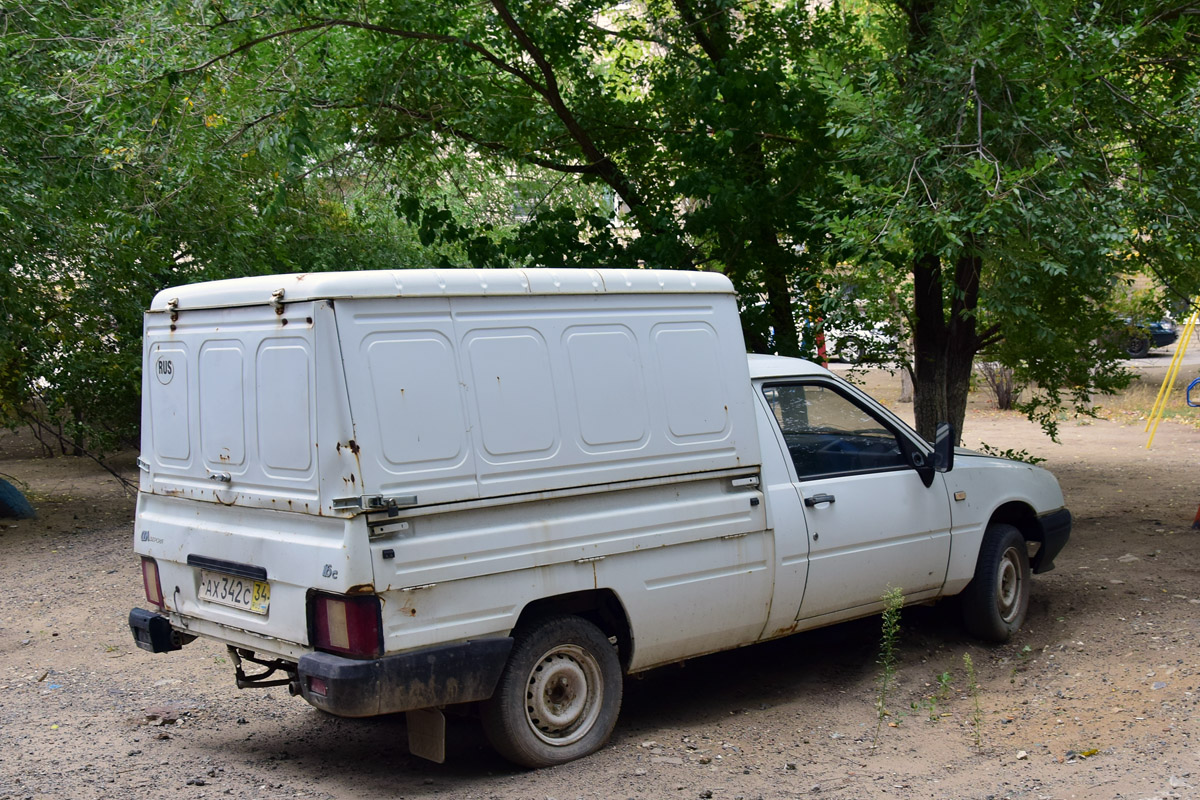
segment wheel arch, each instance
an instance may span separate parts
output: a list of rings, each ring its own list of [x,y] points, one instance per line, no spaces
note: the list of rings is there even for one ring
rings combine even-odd
[[[1036,545],[1035,549],[1029,553],[1030,564],[1033,572],[1037,572],[1040,565],[1042,546],[1045,540],[1044,532],[1038,519],[1038,515],[1030,505],[1022,501],[1010,501],[998,507],[989,518],[988,525],[1003,523],[1011,525],[1017,529],[1028,543],[1032,543]]]
[[[586,619],[595,625],[607,636],[615,639],[622,671],[627,672],[632,659],[632,632],[627,611],[614,591],[607,588],[598,588],[556,595],[537,599],[526,605],[519,616],[513,630],[520,628],[536,620],[563,614],[572,614]]]

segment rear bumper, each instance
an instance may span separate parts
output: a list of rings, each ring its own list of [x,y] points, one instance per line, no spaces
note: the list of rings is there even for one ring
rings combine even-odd
[[[1042,531],[1042,544],[1032,561],[1031,568],[1034,573],[1043,573],[1054,569],[1054,559],[1061,551],[1069,539],[1073,519],[1070,511],[1064,508],[1054,512],[1039,516],[1038,521]]]
[[[138,647],[154,653],[169,652],[179,649],[194,638],[173,629],[169,619],[162,615],[139,608],[133,608],[130,613],[128,620],[131,632]]]
[[[357,660],[326,653],[310,653],[300,658],[298,666],[299,685],[303,698],[317,708],[337,716],[362,717],[483,700],[490,697],[507,661],[513,642],[510,637],[497,637],[441,646],[370,660]]]

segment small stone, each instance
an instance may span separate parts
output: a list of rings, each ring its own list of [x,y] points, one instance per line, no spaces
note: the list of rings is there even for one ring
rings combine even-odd
[[[1152,684],[1152,688],[1155,690],[1158,690],[1166,688],[1167,684],[1161,681],[1157,681]]]
[[[236,721],[237,724],[242,725],[249,724],[247,719],[243,717],[239,717]]]
[[[789,771],[795,771],[797,768],[797,764],[794,762],[787,762],[785,768]]]
[[[1028,760],[1028,753],[1024,750],[1019,750],[1016,756],[1017,760]]]
[[[707,789],[700,792],[698,796],[701,800],[707,800],[713,797],[713,792],[711,789]]]

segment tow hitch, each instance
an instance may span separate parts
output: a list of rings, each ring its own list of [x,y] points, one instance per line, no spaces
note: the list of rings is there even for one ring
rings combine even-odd
[[[235,666],[235,674],[236,684],[239,689],[288,685],[293,684],[297,679],[296,664],[279,659],[265,660],[255,657],[253,652],[231,646],[226,647]],[[253,663],[266,668],[266,671],[250,675],[243,670],[243,661]],[[278,671],[283,671],[286,677],[271,678]]]

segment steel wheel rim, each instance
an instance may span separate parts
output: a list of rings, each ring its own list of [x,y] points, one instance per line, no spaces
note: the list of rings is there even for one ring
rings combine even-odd
[[[1008,547],[1001,556],[997,577],[996,601],[998,610],[1002,619],[1007,623],[1011,623],[1018,615],[1020,608],[1021,582],[1022,574],[1019,554],[1015,547]]]
[[[540,657],[531,671],[527,682],[525,714],[530,730],[542,741],[553,746],[567,746],[580,740],[591,730],[600,714],[603,691],[603,678],[599,662],[581,646],[564,644],[553,647]]]

